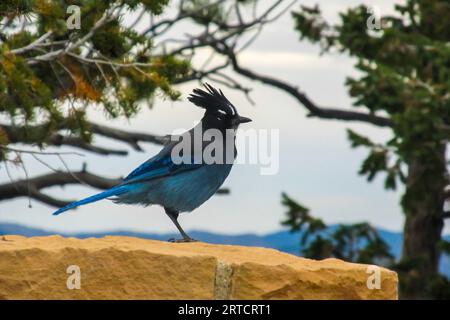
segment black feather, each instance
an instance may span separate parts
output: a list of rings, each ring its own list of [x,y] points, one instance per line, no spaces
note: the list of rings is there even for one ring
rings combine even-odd
[[[200,89],[194,89],[193,94],[189,95],[188,100],[194,104],[211,112],[215,112],[222,111],[229,115],[236,115],[236,110],[232,103],[227,99],[221,90],[216,89],[207,83],[205,83],[204,86],[207,91]]]

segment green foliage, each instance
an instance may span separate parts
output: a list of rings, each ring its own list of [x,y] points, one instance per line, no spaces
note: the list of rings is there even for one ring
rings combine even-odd
[[[37,109],[45,109],[52,117],[58,117],[61,115],[55,107],[50,88],[45,84],[41,78],[37,77],[31,68],[27,64],[23,58],[14,55],[5,50],[0,50],[2,57],[0,60],[0,112],[5,112],[11,117],[23,116],[24,120],[31,121],[35,119]]]
[[[152,40],[125,26],[120,16],[114,16],[95,30],[96,23],[108,12],[115,4],[127,10],[135,10],[139,5],[143,7],[151,14],[161,14],[169,0],[123,0],[114,2],[103,0],[50,1],[46,0],[7,0],[0,3],[0,16],[7,25],[0,36],[0,114],[27,133],[22,142],[44,145],[47,138],[57,131],[63,122],[74,135],[90,140],[90,130],[86,123],[86,109],[94,106],[102,108],[109,117],[131,117],[139,113],[139,101],[151,99],[158,91],[172,100],[179,99],[180,93],[172,88],[171,84],[186,76],[190,69],[189,63],[172,56],[157,56],[152,53]],[[31,63],[31,58],[60,48],[57,43],[74,43],[84,37],[88,37],[81,47],[77,47],[68,54],[60,54],[53,59]],[[67,6],[72,4],[78,5],[81,9],[81,29],[67,30],[66,19],[70,16],[66,12]],[[25,48],[48,32],[52,32],[51,39],[56,45],[43,48],[16,53],[15,49]],[[33,27],[25,29],[14,27],[15,23],[26,14]],[[7,144],[10,139],[4,130],[0,134],[0,144]],[[88,48],[93,52],[88,61],[79,58]]]
[[[35,1],[33,0],[2,0],[0,3],[0,17],[6,16],[9,15],[16,15],[28,13],[32,11]]]
[[[327,28],[327,26],[321,17],[321,11],[317,5],[313,7],[309,7],[302,5],[301,8],[301,12],[293,12],[292,15],[294,19],[296,24],[295,26],[297,30],[303,30],[300,34],[300,40],[307,39],[313,42],[318,42],[324,37],[324,33]]]
[[[328,226],[320,219],[311,216],[308,209],[289,197],[286,193],[282,193],[282,203],[288,210],[286,213],[287,219],[282,221],[282,225],[289,227],[291,232],[301,232],[302,234],[300,242],[301,246],[301,253],[309,258],[320,259],[334,257],[348,261],[363,263],[393,264],[393,257],[389,251],[389,247],[379,235],[377,231],[367,223],[359,223],[346,225],[341,224],[332,232],[328,231]]]
[[[368,148],[368,155],[362,163],[359,172],[371,181],[380,173],[385,175],[385,189],[396,189],[399,183],[406,185],[401,202],[406,217],[405,244],[432,238],[426,246],[410,246],[423,249],[421,253],[406,249],[407,255],[426,258],[409,260],[410,270],[402,274],[409,278],[402,277],[404,292],[414,293],[421,297],[439,297],[448,296],[449,284],[438,274],[435,256],[439,253],[437,233],[441,232],[443,223],[442,214],[444,199],[444,189],[448,184],[448,176],[446,156],[446,146],[449,139],[450,109],[450,48],[448,44],[450,40],[450,2],[440,0],[406,0],[395,6],[396,15],[380,17],[380,29],[372,30],[367,26],[373,12],[363,4],[340,14],[340,22],[331,26],[324,20],[318,7],[302,7],[292,15],[301,38],[321,45],[324,51],[343,52],[355,59],[356,76],[347,78],[346,84],[355,108],[364,108],[367,113],[381,115],[391,121],[391,137],[383,143],[374,143],[368,138],[349,130],[348,137],[353,147]],[[427,224],[423,229],[410,226]],[[425,276],[419,270],[426,270],[429,275]],[[404,255],[402,263],[408,260]]]
[[[334,248],[335,248],[333,240],[326,237],[322,237],[319,233],[310,244],[302,248],[301,253],[307,258],[320,260],[328,258],[333,257]]]
[[[286,220],[281,222],[282,225],[290,227],[291,232],[303,231],[303,235],[301,241],[302,245],[307,242],[309,236],[314,234],[317,232],[322,231],[327,227],[322,220],[312,217],[309,213],[309,209],[303,206],[292,199],[285,193],[282,193],[282,205],[286,207],[288,210],[286,213]]]
[[[313,43],[319,43],[321,46],[324,52],[336,45],[336,38],[327,22],[322,18],[321,11],[318,5],[311,7],[309,7],[301,4],[301,10],[297,12],[292,12],[292,16],[294,20],[295,24],[295,29],[300,31],[300,40],[306,39]]]
[[[367,137],[358,134],[348,128],[347,134],[353,148],[361,147],[365,147],[369,149],[369,154],[363,162],[358,173],[367,176],[367,181],[372,181],[379,172],[386,172],[385,183],[385,188],[396,190],[398,181],[404,183],[406,178],[402,168],[402,162],[398,157],[393,161],[390,160],[395,157],[395,152],[392,143],[388,143],[387,145],[375,144]]]
[[[424,1],[408,0],[405,4],[395,6],[400,17],[386,16],[382,17],[382,30],[370,31],[366,24],[371,14],[369,9],[362,5],[340,14],[341,22],[334,26],[329,26],[324,20],[318,7],[304,7],[293,15],[297,29],[302,37],[318,43],[328,42],[327,50],[334,48],[349,54],[357,59],[355,67],[361,75],[359,78],[348,78],[346,82],[356,107],[365,107],[371,112],[383,112],[393,120],[392,138],[383,145],[374,145],[366,137],[364,141],[355,133],[348,131],[353,147],[364,146],[370,149],[369,155],[363,163],[360,172],[370,181],[380,172],[387,173],[385,188],[395,188],[397,181],[406,182],[400,168],[415,161],[432,162],[436,170],[436,179],[444,179],[446,169],[436,152],[448,135],[446,124],[450,122],[450,100],[448,96],[448,89],[450,85],[450,49],[447,44],[450,38],[450,32],[444,31],[449,22],[444,17],[450,7],[449,2],[432,0]],[[415,197],[420,191],[410,190]],[[395,157],[391,166],[387,163]],[[403,204],[408,206],[406,199]]]
[[[363,263],[374,263],[387,264],[387,262],[392,263],[393,257],[389,251],[389,247],[379,235],[375,229],[367,223],[355,223],[357,224],[345,225],[340,225],[336,231],[331,236],[334,242],[334,249],[333,253],[335,257],[349,261],[353,261]]]

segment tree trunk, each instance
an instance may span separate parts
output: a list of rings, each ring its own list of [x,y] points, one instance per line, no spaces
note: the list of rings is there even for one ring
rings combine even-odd
[[[440,252],[438,247],[444,223],[442,214],[443,214],[445,196],[444,191],[447,184],[447,174],[445,158],[445,147],[443,146],[436,153],[434,157],[429,155],[425,158],[417,159],[410,164],[406,186],[406,190],[402,203],[406,216],[404,229],[403,250],[401,265],[406,266],[403,293],[404,298],[431,298],[433,288],[430,280],[438,276]]]

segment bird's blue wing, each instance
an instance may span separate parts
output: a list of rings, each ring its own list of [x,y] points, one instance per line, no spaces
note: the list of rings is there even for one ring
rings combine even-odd
[[[124,180],[122,184],[131,184],[137,182],[141,182],[147,180],[158,178],[186,171],[192,170],[197,168],[202,165],[200,164],[187,163],[175,164],[172,159],[171,148],[166,146],[160,153],[146,161],[137,168],[130,173]]]
[[[134,170],[126,177],[125,176],[124,182],[131,181],[139,177],[148,176],[146,177],[158,176],[163,175],[169,173],[170,169],[173,165],[170,154],[162,158],[158,158],[154,157],[148,160],[142,164]]]

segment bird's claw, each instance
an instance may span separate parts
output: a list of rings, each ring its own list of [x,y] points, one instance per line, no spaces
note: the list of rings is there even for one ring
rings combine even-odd
[[[172,238],[168,240],[168,242],[177,243],[182,243],[193,242],[197,242],[197,240],[191,238],[187,238],[179,239]]]

